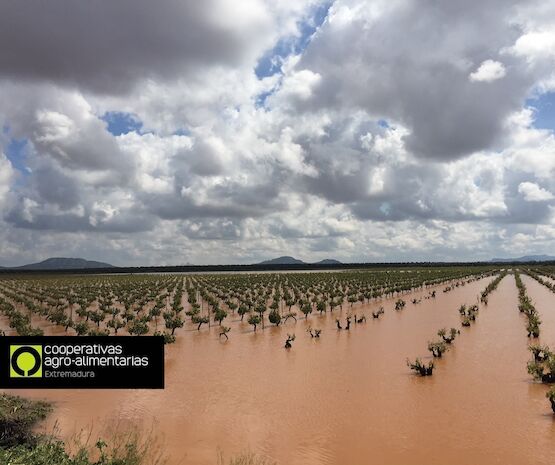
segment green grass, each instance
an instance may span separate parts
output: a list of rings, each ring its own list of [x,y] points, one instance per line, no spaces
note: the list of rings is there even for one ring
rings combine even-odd
[[[46,418],[47,414],[51,412],[51,407],[48,403],[40,401],[34,401],[2,393],[0,396],[0,447],[5,448],[25,444],[34,444],[39,438],[32,433],[33,426],[38,422]]]
[[[132,430],[107,432],[110,439],[110,445],[100,439],[92,446],[77,443],[76,453],[69,453],[66,446],[61,440],[33,433],[33,427],[39,422],[45,419],[52,409],[48,403],[41,401],[35,401],[5,394],[0,394],[0,464],[19,465],[161,465],[165,462],[155,439],[150,435],[144,436],[139,430]]]

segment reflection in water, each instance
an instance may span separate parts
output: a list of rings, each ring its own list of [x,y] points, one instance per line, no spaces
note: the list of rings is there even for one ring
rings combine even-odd
[[[312,315],[307,319],[253,333],[247,323],[233,322],[229,341],[219,341],[217,327],[209,331],[181,330],[176,344],[167,348],[165,391],[27,391],[20,394],[50,399],[57,403],[52,421],[57,418],[63,434],[70,436],[76,429],[111,418],[152,425],[153,420],[164,439],[173,464],[214,464],[219,449],[228,457],[248,449],[287,465],[328,464],[433,465],[550,464],[555,450],[555,427],[543,386],[531,383],[525,369],[528,356],[525,323],[517,309],[517,293],[513,276],[507,276],[490,296],[488,307],[482,305],[475,325],[462,329],[451,350],[438,362],[432,378],[420,378],[411,374],[405,364],[406,357],[420,356],[428,360],[427,344],[441,327],[459,326],[458,305],[476,303],[478,294],[492,278],[475,282],[415,305],[408,300],[405,310],[394,312],[394,299],[362,307],[369,321],[352,326],[350,331],[335,329],[335,315]],[[531,279],[524,279],[543,319],[542,341],[555,343],[555,313],[550,307],[554,296]],[[282,349],[288,332],[297,336],[291,350]],[[311,338],[306,330],[310,326],[323,329],[320,339]],[[387,311],[379,320],[370,317],[370,312],[383,305]],[[345,305],[340,317],[344,321],[348,309]],[[413,293],[422,298],[428,291]],[[359,303],[353,313],[361,314]]]

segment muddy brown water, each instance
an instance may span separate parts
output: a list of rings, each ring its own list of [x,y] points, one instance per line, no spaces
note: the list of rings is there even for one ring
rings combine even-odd
[[[50,430],[55,418],[64,438],[93,423],[93,430],[109,419],[148,426],[154,422],[156,431],[163,437],[170,464],[216,464],[218,449],[227,457],[249,450],[286,465],[332,464],[337,465],[377,464],[382,465],[502,465],[552,464],[555,451],[555,421],[545,397],[546,387],[532,382],[526,372],[528,342],[524,319],[517,309],[517,292],[513,276],[507,276],[490,296],[488,307],[481,305],[476,324],[463,329],[453,348],[438,362],[433,377],[422,379],[411,374],[405,364],[406,357],[420,356],[428,360],[427,343],[441,327],[459,326],[458,305],[475,303],[479,293],[492,278],[487,278],[443,294],[440,285],[437,297],[413,306],[406,295],[407,307],[401,312],[393,311],[393,299],[362,307],[355,305],[352,313],[366,313],[367,323],[352,326],[350,332],[335,330],[335,315],[318,316],[255,332],[245,323],[233,322],[229,342],[218,341],[218,329],[180,330],[177,343],[166,350],[166,390],[86,391],[82,390],[18,391],[22,395],[53,400],[56,409],[44,429]],[[522,277],[543,319],[542,341],[555,344],[555,296],[533,280]],[[309,326],[324,329],[319,340],[311,339],[305,330]],[[373,320],[369,311],[383,304],[386,311],[380,320]],[[282,347],[288,332],[297,334],[291,351]],[[345,305],[341,315],[343,321],[348,311]],[[426,296],[427,290],[410,295]]]

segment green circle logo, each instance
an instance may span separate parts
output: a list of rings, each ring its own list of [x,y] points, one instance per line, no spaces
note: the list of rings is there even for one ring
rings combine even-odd
[[[10,348],[10,378],[38,378],[42,377],[42,346],[38,345],[12,345]]]

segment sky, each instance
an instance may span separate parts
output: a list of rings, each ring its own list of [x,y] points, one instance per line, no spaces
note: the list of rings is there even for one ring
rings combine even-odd
[[[311,262],[331,257],[345,262],[475,260],[555,252],[555,2],[516,0],[240,0],[121,0],[106,2],[28,0],[24,2],[2,2],[0,18],[0,266],[14,266],[56,256],[81,257],[122,266],[237,263],[251,263],[285,254]]]

